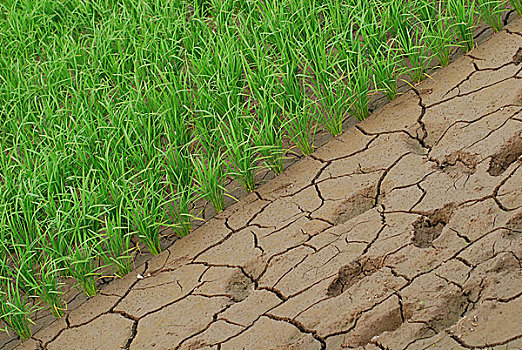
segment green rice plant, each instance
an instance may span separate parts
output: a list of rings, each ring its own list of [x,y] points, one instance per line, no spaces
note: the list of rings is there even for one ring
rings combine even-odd
[[[192,226],[191,219],[194,219],[193,210],[193,204],[195,200],[195,194],[194,196],[195,188],[190,184],[179,186],[179,185],[174,188],[174,184],[178,180],[170,180],[170,175],[167,174],[166,182],[171,194],[165,201],[167,216],[170,220],[162,223],[163,226],[173,228],[175,232],[179,237],[183,237],[187,235],[191,232]]]
[[[397,38],[404,56],[408,61],[411,67],[405,67],[406,72],[414,83],[418,83],[425,79],[427,75],[426,74],[430,66],[434,56],[430,53],[429,48],[425,43],[427,39],[424,32],[414,30],[410,31],[400,32]]]
[[[227,159],[225,165],[230,175],[238,180],[243,186],[247,192],[252,192],[255,188],[255,178],[257,166],[258,151],[253,141],[253,136],[255,132],[255,124],[252,117],[243,116],[240,110],[233,110],[222,119],[220,130],[225,152]]]
[[[481,19],[485,22],[496,32],[501,31],[503,24],[502,14],[508,10],[505,5],[505,0],[477,0],[477,4],[476,9]]]
[[[362,37],[368,49],[367,58],[371,66],[371,75],[374,86],[377,90],[382,91],[389,100],[393,100],[397,95],[397,89],[398,77],[401,73],[400,63],[402,58],[398,49],[394,47],[395,39],[388,39],[388,29],[390,20],[386,15],[384,10],[374,8],[367,13],[368,20],[364,20],[359,24]]]
[[[311,100],[304,100],[303,102],[294,105],[290,113],[287,112],[286,119],[283,123],[283,127],[286,131],[291,141],[295,142],[300,151],[305,155],[309,155],[313,153],[315,148],[314,144],[317,127],[316,129],[315,119],[317,119],[314,115],[316,111],[316,106]]]
[[[274,100],[277,94],[277,88],[278,82],[274,64],[271,60],[272,57],[266,55],[266,50],[262,45],[262,38],[259,37],[259,33],[251,33],[251,41],[244,37],[246,47],[242,54],[244,68],[248,87],[254,100],[252,111],[255,117],[252,121],[255,125],[256,132],[253,133],[253,142],[266,166],[277,174],[283,172],[283,159],[284,155],[283,142],[283,137],[284,131],[282,127],[280,118],[281,110]],[[248,45],[251,42],[254,44]]]
[[[40,259],[40,265],[37,274],[36,283],[33,289],[33,293],[39,296],[44,303],[49,306],[51,313],[57,318],[62,318],[66,309],[63,299],[63,293],[62,286],[63,284],[60,280],[60,273],[63,268],[60,268],[59,263],[51,256],[46,254],[43,258]]]
[[[191,158],[191,162],[194,169],[194,175],[197,185],[194,190],[199,194],[199,198],[202,198],[211,202],[218,213],[224,209],[225,205],[224,194],[225,190],[224,183],[225,176],[224,167],[224,159],[222,154],[214,154],[194,155]]]
[[[437,14],[439,13],[442,2],[438,1],[426,0],[414,0],[410,2],[410,13],[425,27],[430,26],[433,21],[437,18]]]
[[[23,290],[29,295],[34,295],[39,297],[45,304],[49,306],[51,313],[57,318],[62,318],[65,309],[62,298],[63,292],[61,288],[63,284],[59,279],[60,268],[58,266],[57,261],[50,256],[46,254],[36,262],[34,262],[35,256],[35,252],[24,252],[23,255],[18,257],[16,268],[18,275],[16,276],[22,283],[24,287]]]
[[[460,42],[466,51],[467,52],[473,49],[474,47],[473,29],[475,24],[474,16],[476,8],[476,0],[447,0],[446,9],[447,7],[448,14],[452,22],[452,28]]]
[[[130,228],[128,219],[124,215],[123,195],[108,212],[105,219],[104,234],[100,233],[103,238],[104,246],[101,252],[102,257],[106,264],[113,266],[116,271],[116,277],[122,277],[127,274],[132,270],[133,256],[132,238],[133,234]]]
[[[31,297],[24,294],[18,287],[18,281],[15,277],[14,279],[0,275],[0,286],[3,286],[0,290],[0,320],[4,321],[20,338],[22,340],[28,340],[32,335],[32,326],[34,323],[30,317],[40,308],[32,302]]]
[[[162,192],[157,185],[148,183],[142,183],[138,184],[133,184],[134,192],[129,192],[125,199],[127,204],[126,209],[126,217],[128,217],[131,228],[135,229],[139,238],[153,255],[158,255],[161,251],[161,246],[159,234],[159,226],[164,220],[165,214],[163,204],[163,200],[161,196]]]
[[[399,35],[399,33],[407,31],[411,29],[410,19],[411,13],[408,8],[409,4],[408,1],[384,0],[381,6],[384,8],[382,17],[386,19],[387,23],[390,27],[390,30],[393,36]]]
[[[369,104],[372,92],[371,87],[371,70],[370,66],[366,64],[366,59],[364,53],[368,49],[358,40],[359,32],[349,38],[350,39],[341,50],[345,53],[342,61],[341,67],[343,74],[343,80],[346,85],[347,94],[350,99],[350,113],[358,120],[365,120],[369,115]]]
[[[518,16],[522,16],[522,0],[510,0],[510,3],[516,11],[518,15]]]
[[[449,18],[440,7],[439,8],[437,18],[425,28],[426,32],[425,38],[425,44],[433,53],[439,64],[442,67],[449,65],[451,58],[451,49],[456,46]],[[438,5],[442,7],[442,2]]]
[[[329,52],[335,43],[327,43],[325,38],[317,38],[311,33],[307,33],[308,38],[303,47],[304,54],[307,64],[312,70],[313,79],[306,83],[305,88],[311,88],[316,99],[318,122],[334,136],[336,136],[342,133],[342,124],[346,113],[350,107],[350,101],[347,97],[345,86],[342,76],[335,70],[339,55],[331,54]]]
[[[302,153],[305,155],[313,154],[316,131],[315,117],[316,107],[314,102],[307,98],[303,90],[305,85],[305,74],[297,74],[298,67],[296,63],[286,58],[286,62],[281,65],[282,75],[281,79],[282,83],[281,89],[278,93],[279,99],[279,104],[284,113],[284,120],[282,124],[291,141],[295,143]],[[303,71],[308,70],[305,66]]]
[[[396,99],[398,92],[398,77],[404,69],[400,67],[401,57],[398,50],[394,47],[383,44],[381,46],[371,51],[370,58],[373,82],[376,88],[384,93],[385,96],[390,100]]]
[[[285,152],[283,142],[283,137],[284,131],[279,114],[273,107],[272,103],[271,105],[264,108],[259,108],[257,114],[259,118],[257,118],[253,121],[257,123],[257,131],[254,135],[254,143],[265,165],[276,174],[280,174],[284,169],[284,164],[283,164]]]
[[[92,297],[96,295],[98,291],[97,281],[100,276],[102,267],[100,253],[102,240],[101,237],[93,236],[69,246],[69,251],[67,256],[65,257],[69,276],[73,277],[79,289],[84,292],[87,297]]]
[[[190,143],[181,147],[179,151],[174,147],[169,147],[166,152],[166,173],[165,184],[169,194],[165,200],[167,216],[171,218],[174,223],[170,224],[164,222],[163,225],[174,228],[179,236],[186,236],[191,230],[192,206],[196,189],[194,187],[194,177],[196,176],[190,152],[188,150]]]

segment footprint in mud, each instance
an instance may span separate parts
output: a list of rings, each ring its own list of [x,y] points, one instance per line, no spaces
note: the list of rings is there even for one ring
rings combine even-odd
[[[507,229],[507,231],[503,234],[503,238],[510,239],[514,239],[520,237],[522,234],[522,210],[518,210],[520,211],[515,212],[508,220],[505,225]]]
[[[488,173],[493,176],[497,176],[501,175],[504,171],[522,155],[522,132],[518,132],[505,142],[497,153],[494,154],[491,159],[489,168]]]
[[[513,61],[515,64],[516,65],[520,65],[518,64],[522,63],[522,47],[519,47],[519,48],[513,57]]]
[[[335,297],[341,294],[351,286],[368,276],[369,276],[379,270],[383,265],[383,258],[364,258],[359,260],[355,260],[346,265],[339,267],[338,275],[329,286],[326,294],[331,297]]]
[[[335,225],[339,225],[344,223],[350,220],[355,217],[360,215],[369,210],[375,207],[375,201],[376,187],[364,189],[353,196],[343,201],[338,207],[335,211],[333,216]]]
[[[227,284],[226,291],[231,297],[233,301],[238,302],[245,300],[248,296],[250,294],[251,290],[252,281],[247,277],[239,271],[236,271],[231,277]]]
[[[458,172],[472,175],[471,174],[475,173],[479,158],[477,155],[466,152],[460,150],[450,154],[445,157],[443,161],[439,166],[440,169],[447,172],[454,170],[458,170]]]
[[[449,204],[440,209],[435,210],[432,212],[422,216],[413,223],[414,230],[413,243],[416,247],[423,248],[431,247],[434,240],[440,236],[443,229],[449,221],[455,207],[454,204]]]

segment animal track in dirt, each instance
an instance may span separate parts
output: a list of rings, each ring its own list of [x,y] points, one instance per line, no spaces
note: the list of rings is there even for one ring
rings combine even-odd
[[[253,284],[251,280],[246,276],[239,271],[236,271],[231,277],[227,285],[226,291],[231,297],[233,301],[238,302],[245,300],[251,292],[251,285]]]
[[[364,258],[355,260],[346,265],[339,267],[338,275],[329,286],[326,294],[331,297],[335,297],[340,295],[347,289],[364,278],[371,275],[380,269],[383,265],[383,258]]]
[[[345,200],[338,206],[333,215],[334,219],[333,221],[335,225],[339,225],[344,223],[355,217],[356,217],[371,209],[375,207],[376,203],[375,198],[375,187],[370,187],[372,188],[367,188],[355,194],[351,197]]]
[[[518,132],[505,142],[497,153],[494,154],[491,159],[489,168],[488,173],[493,176],[499,176],[513,163],[522,155],[522,132]]]
[[[515,64],[516,65],[520,65],[518,64],[522,63],[522,47],[519,47],[519,48],[516,53],[513,57],[513,61]]]
[[[477,155],[466,152],[461,150],[452,153],[444,158],[444,161],[440,164],[440,168],[445,171],[449,171],[451,169],[455,169],[467,174],[471,174],[475,173],[477,164],[479,163],[479,158]]]
[[[432,329],[435,329],[438,333],[456,324],[460,318],[464,315],[469,304],[469,301],[464,292],[454,290],[454,291],[444,295],[440,295],[441,301],[430,311],[428,323]]]
[[[506,223],[505,227],[509,229],[508,230],[503,236],[506,238],[514,238],[519,237],[522,232],[522,210],[520,210],[512,216]]]
[[[397,297],[395,295],[366,314],[362,316],[353,332],[346,336],[343,344],[343,348],[348,348],[361,347],[365,346],[371,342],[373,338],[381,335],[386,332],[392,332],[400,328],[412,315],[412,314],[406,310],[412,310],[412,308],[408,308],[404,310]]]
[[[455,204],[450,204],[422,216],[413,223],[414,230],[413,243],[416,247],[423,248],[427,248],[432,246],[433,241],[439,237],[444,227],[448,222],[455,208]]]

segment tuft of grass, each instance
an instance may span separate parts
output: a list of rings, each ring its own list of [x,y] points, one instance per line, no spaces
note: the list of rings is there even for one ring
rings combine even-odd
[[[195,189],[200,198],[206,199],[212,203],[217,213],[223,211],[225,204],[224,191],[225,193],[224,180],[225,176],[224,167],[224,160],[222,154],[208,154],[191,157],[193,168],[194,166],[194,174],[197,185]]]
[[[476,9],[481,19],[485,22],[496,32],[500,31],[503,25],[502,14],[508,10],[505,5],[506,5],[506,0],[477,0],[478,4],[477,3]]]
[[[522,16],[522,0],[510,0],[510,3],[516,11],[519,16]]]
[[[448,0],[447,5],[448,15],[450,16],[452,23],[452,27],[461,44],[467,52],[471,51],[474,47],[473,29],[475,25],[474,15],[476,10],[476,0]]]

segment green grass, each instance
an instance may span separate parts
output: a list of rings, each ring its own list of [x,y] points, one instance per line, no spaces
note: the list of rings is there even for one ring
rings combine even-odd
[[[225,208],[225,197],[233,197],[224,185],[231,178],[250,192],[256,189],[256,175],[265,168],[281,174],[284,160],[294,152],[308,155],[314,151],[317,132],[324,130],[335,136],[341,134],[346,118],[367,119],[372,96],[381,93],[391,100],[398,96],[397,81],[419,82],[425,78],[435,58],[440,65],[448,65],[452,48],[461,47],[466,51],[474,48],[473,33],[478,17],[499,31],[506,0],[409,0],[270,0],[5,0],[0,3],[0,281],[0,318],[23,339],[30,338],[33,312],[44,307],[58,318],[65,314],[65,279],[71,276],[76,288],[91,297],[97,293],[100,277],[122,277],[133,269],[135,256],[144,250],[156,255],[162,251],[161,233],[187,236],[198,217],[196,202],[209,201],[218,213]],[[511,0],[511,5],[521,13],[520,0]]]

